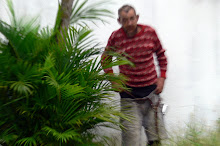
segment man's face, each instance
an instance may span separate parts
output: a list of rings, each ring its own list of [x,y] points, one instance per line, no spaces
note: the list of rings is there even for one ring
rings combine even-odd
[[[134,10],[132,9],[131,9],[127,12],[123,11],[122,10],[118,19],[118,21],[122,26],[122,27],[125,31],[128,36],[133,36],[136,32],[137,24],[139,17],[140,16],[136,15]]]

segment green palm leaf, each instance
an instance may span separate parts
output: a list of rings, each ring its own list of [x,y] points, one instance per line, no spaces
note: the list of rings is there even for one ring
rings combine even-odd
[[[80,138],[78,138],[79,136],[79,132],[78,134],[75,130],[71,129],[67,130],[63,132],[60,132],[55,129],[54,129],[50,127],[46,126],[41,129],[46,132],[47,132],[48,136],[50,134],[54,136],[55,137],[57,141],[61,141],[62,143],[66,143],[71,139],[73,139],[77,141],[81,142]]]
[[[103,8],[105,6],[103,5],[109,4],[109,1],[103,1],[90,4],[88,4],[88,0],[82,0],[84,1],[77,0],[75,1],[74,1],[71,18],[70,23],[71,24],[82,26],[89,26],[87,25],[88,21],[89,21],[95,24],[96,21],[100,21],[104,23],[106,23],[108,22],[104,19],[107,17],[111,17],[112,19],[113,15],[112,12],[108,10]]]
[[[38,20],[37,22],[38,18],[38,17],[27,19],[27,17],[22,17],[18,18],[15,13],[13,4],[12,0],[6,0],[9,10],[10,14],[9,12],[10,17],[9,17],[11,21],[11,26],[18,29],[22,29],[26,32],[24,33],[33,32],[38,32],[40,26]]]
[[[25,137],[27,138],[23,138],[17,141],[15,145],[19,145],[30,146],[37,146],[37,142],[35,138],[33,137]]]

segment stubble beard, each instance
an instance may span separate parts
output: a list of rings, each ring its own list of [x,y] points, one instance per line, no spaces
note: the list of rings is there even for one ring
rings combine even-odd
[[[138,26],[137,25],[133,32],[131,32],[125,31],[127,36],[128,37],[132,37],[137,34],[138,30]]]

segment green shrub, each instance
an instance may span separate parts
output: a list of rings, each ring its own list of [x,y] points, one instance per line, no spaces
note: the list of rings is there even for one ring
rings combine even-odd
[[[111,96],[109,91],[114,90],[106,80],[121,82],[122,76],[118,77],[102,73],[102,68],[98,57],[101,53],[101,49],[97,43],[92,39],[91,31],[86,27],[70,27],[67,31],[63,31],[63,37],[59,36],[58,41],[55,36],[58,31],[48,28],[40,30],[40,26],[35,19],[28,20],[17,20],[12,5],[8,0],[10,9],[12,16],[11,26],[0,19],[0,32],[7,39],[1,39],[0,44],[0,132],[0,143],[10,145],[85,145],[90,144],[101,145],[104,143],[99,143],[94,140],[97,136],[92,130],[101,123],[109,123],[120,126],[118,118],[123,116],[111,101],[105,102]],[[126,60],[116,60],[109,66],[128,63]]]

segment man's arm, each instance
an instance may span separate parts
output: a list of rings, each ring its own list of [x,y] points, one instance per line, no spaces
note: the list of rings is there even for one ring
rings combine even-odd
[[[155,46],[154,51],[157,57],[158,63],[160,70],[160,76],[158,78],[157,83],[156,94],[160,94],[163,90],[164,84],[166,78],[167,64],[167,57],[165,55],[165,50],[163,49],[159,39],[155,31]]]
[[[110,63],[112,62],[112,56],[108,55],[108,51],[111,51],[111,47],[113,46],[113,37],[114,31],[109,38],[108,41],[107,46],[106,46],[104,51],[101,57],[101,64],[104,69],[103,69],[105,73],[113,73],[113,69],[111,67],[109,68],[105,68],[105,66],[106,66]]]

